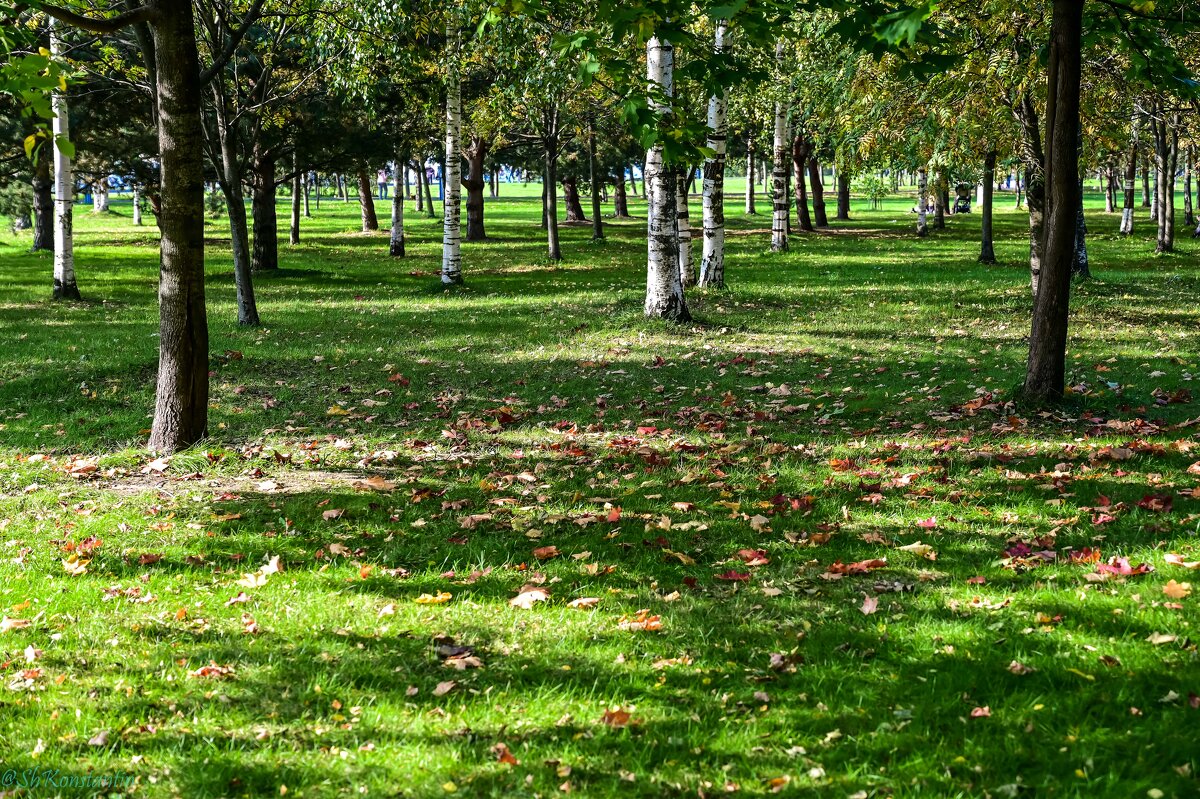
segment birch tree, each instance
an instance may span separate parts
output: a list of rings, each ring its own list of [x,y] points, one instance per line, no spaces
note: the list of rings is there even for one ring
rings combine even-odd
[[[73,229],[74,181],[70,153],[68,108],[64,89],[59,89],[53,92],[52,101],[53,116],[52,127],[55,142],[53,147],[54,175],[54,252],[53,295],[55,299],[81,300],[74,270]],[[62,45],[57,30],[57,22],[52,22],[50,37],[52,58],[61,58]]]
[[[927,212],[928,200],[928,174],[925,166],[920,166],[917,171],[918,181],[917,236],[922,237],[928,236]]]
[[[703,189],[703,245],[699,283],[701,287],[725,288],[724,178],[727,142],[727,123],[728,93],[723,91],[710,96],[707,123],[709,131],[707,145],[714,155],[705,161]],[[717,22],[714,40],[714,53],[719,56],[724,53],[727,24],[723,19]],[[747,201],[752,204],[752,200],[748,196]]]
[[[1132,117],[1130,129],[1130,143],[1126,167],[1124,174],[1122,216],[1119,229],[1120,235],[1125,236],[1131,235],[1133,231],[1135,196],[1135,185],[1139,147],[1138,136],[1138,116],[1136,112]]]
[[[461,90],[458,59],[461,41],[461,35],[453,15],[447,26],[448,51],[446,89],[445,162],[445,193],[443,227],[443,248],[441,280],[444,285],[463,284],[461,265]]]
[[[648,238],[647,287],[644,310],[647,317],[682,322],[689,321],[691,317],[686,305],[679,267],[679,242],[677,230],[677,185],[675,168],[664,163],[664,147],[661,141],[655,143],[646,153],[643,179],[648,205]],[[647,77],[654,109],[666,116],[672,114],[674,50],[669,41],[652,36],[647,42]]]
[[[775,103],[773,147],[772,191],[773,206],[771,250],[775,252],[783,252],[788,250],[788,236],[787,158],[788,156],[787,105],[781,97]],[[779,40],[776,44],[775,56],[778,74],[782,72],[784,48],[783,40]]]

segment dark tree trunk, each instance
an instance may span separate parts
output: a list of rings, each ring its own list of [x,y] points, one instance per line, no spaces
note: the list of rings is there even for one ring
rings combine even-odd
[[[432,196],[431,187],[428,175],[423,173],[422,181],[424,186],[425,208],[426,215],[430,218],[435,218],[437,217]]]
[[[1025,166],[1026,198],[1029,214],[1031,291],[1036,298],[1040,278],[1044,241],[1045,203],[1045,154],[1043,149],[1039,118],[1031,96],[1027,91],[1013,108],[1013,112],[1022,129],[1022,159]]]
[[[1131,136],[1131,144],[1124,176],[1122,220],[1120,227],[1120,234],[1124,236],[1131,235],[1133,228],[1133,212],[1135,205],[1135,186],[1137,167],[1137,152],[1136,119],[1134,132]]]
[[[589,178],[592,209],[593,233],[593,242],[604,239],[603,223],[601,212],[601,187],[596,160],[596,139],[593,122],[589,121],[588,132]]]
[[[484,163],[488,150],[488,142],[477,136],[473,136],[465,152],[468,168],[468,175],[462,179],[461,184],[466,190],[467,229],[466,241],[483,241],[486,237],[484,218],[484,191],[487,181],[484,172]]]
[[[564,204],[566,208],[566,222],[570,223],[587,222],[581,203],[577,179],[573,175],[562,178]]]
[[[1142,154],[1142,179],[1141,206],[1145,208],[1152,208],[1152,203],[1150,185],[1150,176],[1149,155]]]
[[[419,213],[423,211],[425,206],[424,191],[424,185],[426,179],[424,169],[418,164],[415,170],[416,176],[416,211]]]
[[[289,233],[289,243],[293,246],[300,244],[300,226],[302,179],[298,166],[298,155],[293,152],[292,167],[294,173],[291,182],[291,211]]]
[[[278,242],[275,171],[275,159],[260,152],[256,156],[254,163],[254,177],[252,203],[253,229],[254,236],[252,256],[252,270],[256,272],[278,269]]]
[[[816,159],[810,157],[808,163],[808,171],[812,196],[813,218],[816,227],[821,228],[828,227],[828,222],[824,197],[821,170],[820,166]]]
[[[1041,403],[1057,401],[1064,395],[1071,272],[1075,249],[1076,226],[1079,206],[1078,144],[1080,113],[1082,0],[1053,0],[1046,119],[1046,225],[1041,274],[1034,305],[1029,355],[1024,389],[1027,400]]]
[[[1105,165],[1103,172],[1105,183],[1105,213],[1114,213],[1116,200],[1116,171],[1114,166],[1111,161]]]
[[[812,232],[814,228],[809,210],[805,172],[809,158],[808,157],[812,147],[802,136],[794,136],[792,144],[792,154],[794,177],[794,189],[796,197],[797,217],[797,226],[800,231]]]
[[[637,183],[636,177],[634,173],[633,165],[631,165],[629,169],[629,177],[632,193],[635,197],[640,196]],[[644,188],[644,179],[643,181],[643,190]]]
[[[152,28],[157,60],[158,133],[162,207],[158,219],[161,235],[160,258],[160,352],[155,413],[149,445],[151,450],[172,453],[200,441],[206,433],[209,389],[208,338],[204,277],[203,131],[201,121],[201,87],[191,0],[155,0],[159,14]]]
[[[839,221],[850,221],[850,179],[839,170],[837,176],[837,210],[835,219]]]
[[[545,142],[543,188],[544,195],[543,212],[543,221],[547,231],[548,251],[548,257],[554,261],[562,261],[562,256],[559,238],[556,189],[557,173],[557,153],[558,149],[556,140],[549,140]],[[578,200],[576,195],[576,205]]]
[[[617,218],[629,218],[625,181],[623,172],[618,175],[614,181],[614,192],[613,196],[614,210],[614,216]]]
[[[38,158],[35,167],[32,181],[33,193],[33,234],[32,251],[44,250],[54,251],[54,207],[53,184],[50,175],[50,158],[47,152],[42,152]]]
[[[981,251],[978,261],[985,264],[994,264],[996,261],[993,244],[993,200],[995,173],[997,154],[996,150],[992,149],[987,152],[985,159],[983,182],[983,201],[981,207]]]
[[[362,231],[367,232],[380,230],[376,214],[369,176],[365,167],[360,167],[357,172],[362,225]]]
[[[243,184],[242,161],[239,157],[236,132],[228,122],[226,111],[226,97],[223,86],[215,84],[214,101],[220,150],[219,182],[226,201],[229,219],[236,294],[238,324],[242,326],[257,326],[261,324],[257,309],[251,272],[251,258]]]

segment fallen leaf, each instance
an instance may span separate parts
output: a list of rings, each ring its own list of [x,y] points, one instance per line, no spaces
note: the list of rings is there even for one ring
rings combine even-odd
[[[1182,599],[1190,595],[1192,588],[1189,582],[1179,583],[1172,578],[1163,588],[1163,593],[1167,596],[1173,599]]]
[[[532,585],[525,585],[519,590],[518,595],[509,601],[510,606],[526,609],[531,609],[535,603],[549,600],[551,595],[549,591],[543,588]]]
[[[614,707],[605,709],[601,718],[601,722],[609,726],[620,728],[628,726],[632,720],[632,714],[628,711],[619,707]]]
[[[990,717],[992,714],[989,706],[984,706],[980,707],[977,707],[972,710],[970,714],[971,718]]]
[[[453,680],[448,680],[439,682],[432,691],[433,696],[438,697],[442,696],[452,691],[456,687],[457,682]]]
[[[1154,645],[1160,645],[1174,642],[1178,636],[1154,632],[1145,639],[1147,641]]]
[[[434,595],[423,593],[413,600],[417,604],[427,605],[442,604],[448,602],[452,597],[451,592],[440,592]]]
[[[109,730],[102,730],[87,741],[87,745],[95,747],[104,747],[108,745],[110,734]]]
[[[194,678],[204,678],[223,679],[232,678],[236,672],[232,666],[222,666],[211,660],[210,664],[191,671],[187,672],[187,676]]]
[[[861,607],[860,608],[860,612],[866,615],[874,614],[878,608],[878,598],[864,594],[864,599]]]
[[[534,549],[532,553],[537,560],[548,560],[557,557],[561,554],[556,546],[552,545],[548,546],[540,547]]]
[[[754,567],[768,564],[770,560],[765,550],[759,549],[739,549],[735,556],[748,566]]]
[[[642,609],[632,616],[622,616],[616,627],[621,630],[638,631],[657,631],[661,629],[661,618],[657,615],[651,615],[648,609]]]
[[[714,579],[731,582],[748,582],[752,579],[750,573],[739,573],[735,570],[731,569],[714,576]]]
[[[595,597],[582,597],[571,601],[567,605],[567,607],[575,609],[591,609],[598,605],[600,599]]]
[[[1166,563],[1179,566],[1191,570],[1200,569],[1200,561],[1186,561],[1183,556],[1176,553],[1168,553],[1163,557]]]
[[[396,487],[396,484],[387,480],[380,476],[376,475],[363,479],[356,480],[351,483],[352,487],[359,490],[390,491]]]
[[[909,552],[925,558],[932,561],[937,559],[937,554],[933,547],[918,541],[908,545],[899,547],[898,550]]]
[[[32,622],[26,619],[15,619],[4,616],[0,618],[0,634],[15,629],[21,629],[30,627]]]
[[[506,744],[499,742],[491,748],[492,753],[496,756],[499,763],[511,765],[519,765],[520,761],[512,754]]]

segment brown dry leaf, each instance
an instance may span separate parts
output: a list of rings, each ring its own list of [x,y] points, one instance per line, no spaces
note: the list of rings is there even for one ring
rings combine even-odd
[[[492,753],[497,757],[497,761],[502,764],[519,765],[520,761],[512,754],[506,744],[499,742],[491,748]]]
[[[878,598],[867,595],[864,595],[864,599],[861,607],[860,608],[860,612],[866,615],[874,614],[878,608]]]
[[[620,707],[614,707],[612,708],[606,708],[601,718],[601,722],[609,726],[620,728],[628,726],[632,721],[632,716],[630,712]]]
[[[649,609],[642,609],[632,616],[622,616],[617,625],[618,630],[639,631],[657,631],[661,629],[661,618],[657,615],[651,615]]]
[[[1168,553],[1163,557],[1166,563],[1179,566],[1191,570],[1200,569],[1200,561],[1186,561],[1183,556],[1176,553]]]
[[[338,519],[345,513],[345,509],[341,508],[327,509],[322,514],[323,519],[327,521]]]
[[[395,615],[397,607],[395,603],[386,603],[378,612],[379,617]]]
[[[0,617],[0,633],[4,633],[16,629],[22,629],[30,627],[32,623],[31,620],[10,618],[6,616]]]
[[[1172,578],[1163,588],[1163,593],[1167,596],[1173,599],[1182,599],[1190,595],[1192,588],[1189,582],[1179,583]]]
[[[162,560],[164,556],[162,554],[152,553],[145,553],[140,555],[138,561],[139,565],[151,565],[157,563]]]
[[[442,681],[437,684],[432,693],[436,697],[440,697],[452,691],[457,686],[457,682],[453,680],[449,680],[445,681]]]
[[[535,548],[532,553],[537,560],[544,560],[553,559],[561,554],[556,546],[552,545]]]
[[[387,480],[380,476],[376,475],[368,478],[356,480],[351,483],[352,487],[359,490],[390,491],[396,488],[396,484]]]
[[[755,515],[749,519],[750,525],[755,532],[770,532],[770,521],[767,517],[760,515]]]
[[[567,607],[575,609],[589,609],[593,608],[599,603],[600,599],[595,597],[580,597],[568,603]]]
[[[236,672],[232,666],[222,666],[211,660],[210,664],[188,672],[187,676],[194,678],[202,678],[225,679],[232,678]]]
[[[535,603],[539,602],[546,601],[550,598],[550,592],[544,588],[532,585],[525,585],[520,590],[517,596],[509,601],[510,606],[526,609],[531,609]]]
[[[1153,645],[1160,645],[1174,642],[1177,638],[1177,636],[1155,632],[1149,635],[1145,640],[1149,642]]]

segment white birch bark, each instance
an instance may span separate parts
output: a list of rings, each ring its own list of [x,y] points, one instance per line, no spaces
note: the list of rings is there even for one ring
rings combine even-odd
[[[772,194],[773,206],[771,251],[782,252],[788,250],[788,208],[787,185],[788,174],[787,161],[787,106],[781,101],[776,101],[775,106],[772,180]],[[776,65],[778,70],[782,70],[784,47],[781,39],[776,45]]]
[[[725,240],[724,217],[724,179],[727,138],[727,91],[714,96],[709,101],[707,125],[709,129],[707,145],[715,154],[705,162],[703,188],[703,245],[699,285],[706,287],[725,288],[724,269]],[[724,52],[727,26],[723,20],[716,25],[714,51],[718,56]]]
[[[644,310],[647,317],[683,322],[691,320],[684,297],[678,261],[679,253],[676,213],[677,190],[674,171],[664,165],[662,144],[657,144],[647,152],[644,166],[643,187],[648,203],[648,239],[647,288]],[[671,113],[669,102],[673,94],[673,47],[669,42],[653,37],[647,43],[647,76],[652,92],[657,88],[666,99],[668,105],[663,106],[658,98],[652,98],[652,106],[666,116]]]
[[[391,210],[390,253],[393,257],[405,257],[404,219],[404,181],[403,176],[407,168],[402,160],[397,160],[394,172],[392,206]]]
[[[132,214],[132,221],[134,226],[142,226],[143,222],[142,217],[141,201],[140,188],[136,184],[133,188],[132,201],[133,205]]]
[[[1139,131],[1138,130],[1138,114],[1135,109],[1131,122],[1131,137],[1129,163],[1126,169],[1123,185],[1124,192],[1122,214],[1119,230],[1120,235],[1125,236],[1131,235],[1133,231],[1134,213],[1134,200]]]
[[[54,251],[53,296],[57,299],[81,299],[74,272],[73,231],[74,180],[71,160],[56,143],[69,140],[69,122],[67,102],[64,92],[55,90],[52,96],[52,108],[54,115],[52,130],[55,141],[52,146],[54,171]],[[50,42],[52,57],[57,59],[61,53],[61,43],[57,34],[57,22],[51,22]]]
[[[696,275],[692,256],[691,241],[692,237],[688,204],[687,188],[688,176],[684,168],[673,169],[676,185],[676,226],[679,248],[678,259],[681,283],[685,288],[694,286],[696,282]]]
[[[928,193],[928,176],[926,168],[921,166],[918,170],[918,214],[917,233],[918,237],[924,237],[928,235],[927,215]]]
[[[461,257],[461,88],[458,63],[460,40],[460,34],[455,21],[450,21],[447,32],[451,50],[448,65],[446,111],[446,152],[444,200],[443,255],[441,279],[444,284],[462,284]]]

